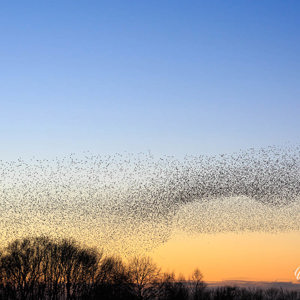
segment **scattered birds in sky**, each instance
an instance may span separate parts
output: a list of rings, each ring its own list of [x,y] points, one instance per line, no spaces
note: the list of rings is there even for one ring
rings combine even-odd
[[[18,237],[43,234],[60,237],[70,236],[92,245],[127,255],[148,251],[168,241],[174,231],[180,230],[187,234],[191,233],[248,232],[258,231],[269,232],[300,230],[300,149],[297,145],[290,147],[271,147],[215,156],[187,156],[181,160],[167,156],[156,158],[151,153],[103,155],[89,153],[82,155],[72,154],[66,157],[58,157],[54,159],[39,159],[8,161],[0,161],[0,241],[4,243]]]

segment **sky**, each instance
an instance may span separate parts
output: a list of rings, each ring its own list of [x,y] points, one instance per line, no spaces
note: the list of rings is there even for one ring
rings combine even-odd
[[[88,151],[96,153],[143,152],[180,157],[189,154],[205,154],[228,153],[248,148],[299,142],[300,111],[299,96],[300,63],[298,54],[300,49],[300,4],[296,1],[211,1],[99,1],[2,1],[0,12],[0,34],[1,38],[0,57],[0,127],[2,140],[0,154],[3,159],[38,156],[45,157]]]
[[[300,245],[299,232],[273,234],[253,233],[240,234],[226,233],[215,235],[205,235],[190,237],[179,235],[174,236],[168,243],[162,245],[153,251],[153,257],[165,271],[179,271],[188,278],[197,266],[202,272],[206,281],[238,280],[255,281],[274,281],[291,282],[298,283],[293,273],[299,264],[299,249]],[[176,266],[173,262],[177,262]]]
[[[212,155],[245,150],[250,162],[254,157],[247,149],[264,149],[269,146],[300,145],[300,58],[300,1],[134,1],[28,1],[1,1],[0,6],[0,163],[3,175],[0,210],[5,217],[0,219],[0,231],[12,234],[38,229],[50,234],[53,229],[60,232],[76,231],[76,237],[89,238],[88,234],[99,234],[96,230],[102,213],[110,223],[102,225],[110,234],[112,228],[118,233],[119,227],[132,227],[147,239],[148,224],[144,222],[137,227],[125,215],[115,216],[101,210],[102,204],[97,202],[98,174],[95,170],[95,165],[102,167],[99,157],[80,160],[77,166],[69,154],[80,155],[87,152],[102,155],[124,153],[166,155],[181,158],[187,155]],[[160,231],[164,242],[153,248],[151,254],[162,268],[187,275],[197,266],[203,271],[205,280],[247,279],[252,280],[295,280],[293,272],[299,265],[299,211],[300,197],[293,204],[278,211],[276,205],[256,202],[258,212],[257,223],[272,227],[274,222],[289,230],[282,230],[278,233],[253,231],[241,233],[223,232],[193,237],[185,233],[171,231],[155,223],[154,234]],[[245,216],[251,220],[253,198],[227,205],[223,216],[238,224]],[[196,214],[203,205],[197,201],[195,207],[177,206],[175,223],[197,227]],[[292,176],[299,173],[296,165],[292,165],[286,178],[287,191],[298,178]],[[35,163],[30,167],[23,161],[16,161],[20,158],[55,159],[51,162]],[[103,177],[116,175],[114,167],[125,167],[127,158],[125,154],[122,163],[116,163]],[[159,174],[168,174],[155,160],[148,164]],[[282,163],[288,169],[292,160],[283,152]],[[235,164],[221,159],[230,175]],[[164,184],[165,177],[153,177],[155,185]],[[83,193],[95,198],[80,198],[77,193],[81,188]],[[260,172],[266,165],[262,162],[253,172]],[[187,161],[182,170],[187,170],[193,162]],[[132,179],[125,171],[124,184]],[[263,179],[277,179],[269,172]],[[173,167],[171,160],[165,160],[166,166]],[[114,201],[126,205],[124,198]],[[87,179],[91,183],[80,187]],[[139,212],[143,215],[143,202]],[[206,214],[207,220],[215,220]],[[94,212],[86,215],[89,208]],[[109,166],[110,160],[103,160]],[[209,213],[217,211],[212,207]],[[119,187],[113,184],[112,189]]]

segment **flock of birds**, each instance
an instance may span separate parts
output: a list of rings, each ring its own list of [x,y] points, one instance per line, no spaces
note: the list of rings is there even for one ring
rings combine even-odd
[[[176,230],[192,233],[240,232],[249,231],[281,232],[280,231],[300,230],[300,147],[294,146],[285,148],[272,147],[261,149],[252,149],[228,155],[210,156],[188,156],[181,160],[171,157],[156,158],[150,154],[118,154],[111,156],[104,156],[91,154],[78,156],[74,154],[66,157],[49,160],[32,159],[27,161],[20,159],[12,162],[0,161],[0,242],[4,243],[13,239],[25,236],[45,234],[55,237],[73,237],[85,243],[124,254],[131,254],[148,251],[167,241]]]

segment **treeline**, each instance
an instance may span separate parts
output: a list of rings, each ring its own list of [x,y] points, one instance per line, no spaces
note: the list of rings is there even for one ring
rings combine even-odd
[[[154,262],[149,257],[134,257],[126,264],[118,257],[106,255],[94,249],[81,246],[73,240],[64,239],[56,240],[45,237],[26,238],[12,242],[0,252],[0,299],[76,299],[187,299],[189,293],[183,282],[176,280],[174,274],[163,274]],[[204,289],[204,285],[200,271],[196,270],[192,278],[196,282],[195,291]]]
[[[207,289],[200,271],[196,269],[188,280],[182,278],[176,278],[173,273],[162,273],[155,263],[148,257],[134,257],[126,263],[118,257],[106,255],[94,249],[81,246],[73,240],[64,239],[56,240],[45,237],[25,238],[21,240],[16,240],[0,251],[0,299],[18,299],[22,300],[33,299],[49,299],[53,300],[70,299],[125,299],[138,300],[154,299],[169,300],[232,299],[300,299],[300,294],[296,292],[286,292],[274,289],[266,290],[253,290],[230,287],[222,287],[214,289]]]

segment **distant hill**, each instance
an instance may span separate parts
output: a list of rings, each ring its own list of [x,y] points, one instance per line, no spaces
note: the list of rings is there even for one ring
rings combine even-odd
[[[295,290],[300,291],[300,283],[287,282],[281,281],[270,282],[266,281],[256,281],[236,280],[226,280],[222,281],[210,281],[206,282],[209,288],[210,287],[231,286],[236,286],[240,287],[249,288],[253,287],[253,288],[257,287],[262,288],[281,288],[287,290]]]

